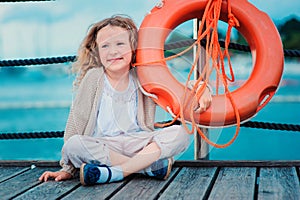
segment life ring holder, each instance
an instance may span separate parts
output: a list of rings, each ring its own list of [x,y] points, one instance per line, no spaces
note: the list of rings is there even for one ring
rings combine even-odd
[[[174,78],[168,68],[164,59],[164,43],[171,30],[180,24],[188,20],[195,18],[201,18],[203,14],[207,1],[205,0],[178,0],[174,1],[164,1],[163,5],[153,8],[149,14],[144,19],[139,30],[139,39],[136,57],[137,63],[150,63],[154,61],[161,61],[154,64],[148,64],[137,66],[137,73],[141,84],[146,91],[156,96],[153,100],[160,106],[167,111],[176,114],[180,112],[180,102],[185,93],[184,85]],[[279,33],[269,16],[245,0],[231,0],[231,7],[232,11],[241,24],[237,29],[246,39],[250,47],[254,65],[253,69],[248,80],[239,88],[233,91],[231,94],[240,115],[240,120],[244,121],[252,117],[268,103],[274,95],[280,82],[283,70],[284,57],[283,54],[283,49]],[[212,127],[216,127],[232,125],[237,123],[234,110],[228,97],[225,94],[213,96],[212,103],[209,109],[201,114],[193,113],[194,117],[200,125]],[[223,1],[220,19],[226,22],[227,18],[226,2]],[[190,102],[184,110],[184,118],[189,121],[190,117],[190,108],[191,104]]]

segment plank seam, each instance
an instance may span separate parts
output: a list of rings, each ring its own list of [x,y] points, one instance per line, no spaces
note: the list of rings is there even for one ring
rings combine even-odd
[[[203,198],[204,200],[208,199],[211,193],[216,181],[218,176],[220,172],[220,169],[222,168],[218,167],[217,168],[208,187],[205,193]]]
[[[300,168],[299,167],[295,167],[298,178],[299,183],[300,181]]]
[[[167,182],[157,195],[158,196],[154,197],[154,200],[158,200],[160,197],[169,186],[177,176],[179,174],[183,167],[177,167],[179,168],[175,170],[177,170],[173,175],[173,176],[169,178]]]
[[[254,198],[253,196],[254,200],[255,200],[259,199],[258,198],[259,185],[260,177],[260,167],[257,167],[256,170],[255,184],[254,193]]]
[[[118,187],[110,194],[104,199],[106,200],[110,199],[120,191],[121,191],[121,189],[125,187],[128,183],[134,179],[135,176],[136,178],[136,174],[132,174],[131,176],[127,177],[125,181],[123,181],[123,183]]]
[[[7,181],[15,177],[21,175],[19,174],[25,173],[25,172],[30,170],[30,168],[26,168],[24,169],[18,173],[15,174],[5,179],[0,181],[0,183]]]
[[[26,189],[22,191],[21,191],[17,194],[9,198],[12,199],[13,199],[21,195],[35,187],[39,186],[38,185],[42,184],[42,182],[37,182],[37,183]]]
[[[80,187],[81,185],[79,182],[78,184],[74,186],[74,187],[67,191],[63,194],[56,199],[61,199],[65,197]]]

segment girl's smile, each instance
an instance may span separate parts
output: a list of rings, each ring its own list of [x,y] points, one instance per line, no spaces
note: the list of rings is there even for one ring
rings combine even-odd
[[[113,63],[124,59],[121,57],[117,58],[112,58],[107,60],[107,62],[112,62]]]

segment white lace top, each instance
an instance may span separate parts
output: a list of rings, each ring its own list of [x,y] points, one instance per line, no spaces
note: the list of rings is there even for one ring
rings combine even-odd
[[[111,85],[109,81],[105,75],[103,92],[102,97],[100,103],[94,135],[95,137],[108,136],[115,136],[120,134],[124,134],[132,132],[136,132],[140,130],[137,121],[137,87],[134,82],[132,77],[130,74],[129,79],[129,83],[127,89],[121,92],[115,90]]]

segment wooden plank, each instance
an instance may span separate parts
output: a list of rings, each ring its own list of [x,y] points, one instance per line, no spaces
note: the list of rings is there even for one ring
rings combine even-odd
[[[24,172],[30,169],[31,168],[17,167],[0,167],[0,183],[19,174]]]
[[[183,168],[171,183],[168,187],[162,194],[159,199],[205,199],[206,193],[206,192],[210,186],[211,183],[216,172],[217,168],[201,168],[190,167],[186,168]]]
[[[174,163],[173,167],[300,167],[300,160],[288,160],[290,161],[282,160],[275,160],[277,161],[272,160],[268,161],[268,160],[264,161],[258,160],[228,160],[224,161],[212,160],[179,160]],[[8,161],[4,160],[6,161],[0,161],[0,167],[29,167],[32,165],[34,165],[38,167],[59,167],[59,162],[57,161],[34,161],[36,160],[28,161]]]
[[[165,187],[166,187],[175,175],[179,169],[177,168],[173,168],[169,178],[165,181],[161,180],[158,180],[151,178],[143,176],[138,176],[134,179],[131,181],[124,187],[111,198],[113,200],[134,199],[156,199],[160,192]]]
[[[71,200],[78,199],[83,200],[98,199],[96,200],[106,199],[114,193],[119,190],[125,185],[133,178],[131,177],[127,178],[124,181],[106,184],[103,184],[91,186],[82,186],[73,191],[69,194],[62,198],[64,200]]]
[[[0,167],[28,167],[32,166],[41,167],[59,167],[59,161],[52,161],[34,160],[0,160]]]
[[[46,170],[56,170],[58,169],[48,168],[34,168],[32,169],[27,171],[21,174],[1,183],[0,184],[0,189],[1,187],[0,193],[0,197],[4,199],[8,199],[13,197],[39,184],[40,183],[38,180],[39,176]]]
[[[300,167],[300,160],[289,160],[291,161],[280,160],[272,161],[274,160],[269,161],[243,160],[230,161],[206,160],[199,160],[195,161],[187,160],[179,160],[181,161],[177,161],[174,163],[174,167]]]
[[[244,167],[246,168],[221,168],[218,176],[210,194],[209,199],[213,200],[224,199],[242,199],[244,200],[249,199],[253,200],[255,193],[256,168],[250,168]]]
[[[69,180],[57,182],[53,180],[45,182],[44,182],[29,190],[23,193],[16,198],[15,197],[16,200],[27,199],[33,200],[34,199],[48,199],[46,200],[56,199],[62,196],[68,192],[68,191],[73,189],[77,187],[79,187],[80,184],[79,179],[71,179],[73,180]]]
[[[300,198],[300,192],[299,179],[297,175],[296,169],[293,167],[287,167],[285,168],[263,168],[260,170],[260,174],[258,190],[258,199],[264,199],[262,200],[271,199],[291,199],[299,200]]]

